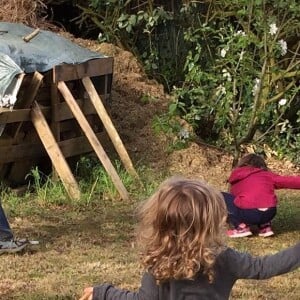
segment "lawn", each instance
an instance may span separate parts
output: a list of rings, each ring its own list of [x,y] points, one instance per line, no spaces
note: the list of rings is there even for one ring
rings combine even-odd
[[[138,262],[138,255],[134,240],[134,227],[136,222],[134,212],[138,201],[115,201],[105,200],[93,201],[88,206],[67,204],[61,205],[46,204],[36,200],[32,199],[18,202],[4,202],[5,209],[8,213],[13,229],[18,236],[26,236],[40,241],[40,245],[34,246],[20,254],[0,255],[0,299],[29,300],[56,299],[78,299],[85,286],[103,282],[110,282],[122,288],[131,289],[138,288],[141,275],[141,269]],[[280,200],[279,211],[273,223],[276,236],[264,239],[257,237],[229,240],[229,245],[244,251],[249,251],[257,256],[275,252],[299,241],[300,223],[299,215],[300,211],[299,192],[280,193]],[[263,281],[240,280],[235,286],[230,299],[280,299],[299,300],[300,290],[299,269],[289,274]]]

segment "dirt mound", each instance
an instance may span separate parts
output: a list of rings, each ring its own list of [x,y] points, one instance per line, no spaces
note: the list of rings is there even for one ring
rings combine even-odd
[[[47,7],[45,1],[37,0],[16,0],[12,1],[4,0],[0,0],[0,21],[3,22],[22,23],[31,27],[38,28],[56,30],[54,31],[60,30],[56,26],[51,23],[46,21],[46,11]]]

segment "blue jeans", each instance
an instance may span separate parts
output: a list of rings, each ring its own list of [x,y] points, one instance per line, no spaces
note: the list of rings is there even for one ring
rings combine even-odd
[[[269,208],[269,209],[265,211],[261,211],[257,209],[242,209],[238,207],[234,204],[234,197],[231,193],[222,192],[227,207],[228,213],[228,219],[229,223],[233,225],[236,229],[237,228],[239,224],[244,223],[248,225],[257,225],[259,226],[268,223],[275,217],[276,213],[276,207]]]
[[[3,241],[13,239],[13,235],[12,231],[10,227],[7,219],[1,204],[1,201],[0,203],[0,241]]]

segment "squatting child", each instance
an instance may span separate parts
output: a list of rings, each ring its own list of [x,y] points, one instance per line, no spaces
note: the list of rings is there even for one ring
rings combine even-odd
[[[274,190],[281,189],[300,189],[300,176],[284,176],[276,174],[268,169],[267,165],[263,157],[254,153],[250,153],[241,158],[237,165],[233,170],[228,180],[230,187],[230,193],[223,193],[229,212],[229,222],[235,227],[227,232],[229,237],[243,237],[252,235],[249,225],[257,225],[259,230],[259,236],[266,237],[274,235],[271,225],[271,220],[275,217],[277,209],[277,197]]]

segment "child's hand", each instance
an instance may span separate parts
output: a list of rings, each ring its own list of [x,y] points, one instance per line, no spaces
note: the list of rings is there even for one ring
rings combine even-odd
[[[84,294],[82,296],[79,300],[92,300],[93,292],[93,287],[88,287],[84,289]]]

